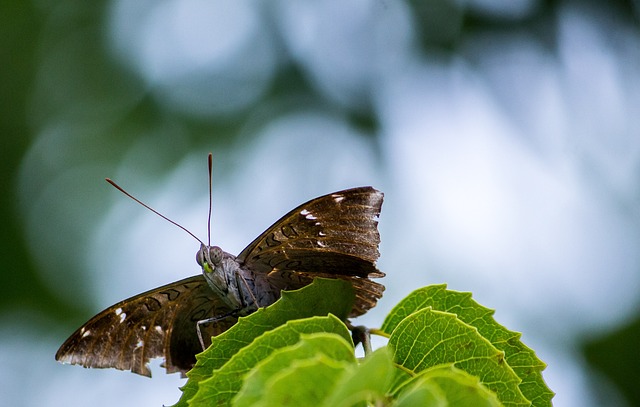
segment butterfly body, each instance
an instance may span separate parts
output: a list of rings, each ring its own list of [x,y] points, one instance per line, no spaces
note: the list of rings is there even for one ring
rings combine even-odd
[[[255,273],[238,262],[236,256],[226,252],[216,246],[208,246],[202,245],[196,255],[196,259],[202,269],[205,279],[213,291],[236,315],[241,316],[247,315],[261,307],[270,305],[279,298],[279,290],[273,288],[269,283],[266,275],[262,273]]]
[[[150,376],[149,359],[163,358],[167,372],[187,372],[193,365],[196,355],[212,342],[210,338],[223,332],[237,322],[237,318],[251,313],[276,301],[282,290],[300,288],[312,282],[315,277],[337,278],[349,281],[354,287],[356,298],[350,317],[359,316],[375,305],[385,287],[369,279],[385,275],[374,266],[378,256],[379,234],[376,226],[384,195],[371,187],[359,187],[322,196],[297,207],[278,220],[244,249],[237,257],[216,246],[201,245],[195,257],[202,270],[202,274],[160,287],[119,302],[93,317],[66,340],[56,354],[56,359],[62,362],[100,368],[110,367]]]

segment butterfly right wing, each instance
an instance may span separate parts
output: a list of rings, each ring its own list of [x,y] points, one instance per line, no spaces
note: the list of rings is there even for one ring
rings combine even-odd
[[[374,306],[382,296],[384,286],[370,279],[385,276],[376,268],[375,263],[379,256],[380,235],[377,229],[378,219],[383,201],[383,193],[371,187],[358,187],[328,194],[311,200],[292,210],[277,221],[251,243],[235,259],[253,272],[265,274],[272,287],[282,290],[298,289],[312,282],[315,277],[337,278],[349,281],[355,289],[356,299],[350,316],[354,317],[362,314]]]
[[[151,377],[148,361],[154,358],[164,358],[164,363],[167,373],[180,372],[184,373],[192,368],[195,361],[195,354],[202,351],[197,334],[196,323],[201,320],[226,314],[232,311],[216,296],[202,275],[198,275],[151,290],[120,302],[104,310],[92,318],[75,332],[65,341],[56,354],[56,361],[96,368],[116,368]],[[205,345],[210,345],[210,338],[225,331],[238,321],[236,317],[228,317],[214,323],[202,325],[201,328]]]

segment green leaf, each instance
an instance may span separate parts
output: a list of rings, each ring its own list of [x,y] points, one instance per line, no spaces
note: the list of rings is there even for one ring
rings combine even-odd
[[[542,372],[546,366],[535,354],[532,350],[521,342],[519,333],[510,331],[495,321],[493,317],[494,311],[479,304],[472,299],[470,293],[466,293],[446,290],[446,285],[433,285],[416,290],[394,307],[385,320],[381,330],[390,334],[403,319],[414,312],[427,307],[431,307],[436,310],[448,312],[456,314],[459,319],[472,326],[476,327],[481,335],[486,338],[498,349],[504,351],[506,361],[521,379],[520,389],[527,399],[531,401],[533,406],[551,406],[551,400],[554,394],[547,386],[542,377]]]
[[[329,407],[346,407],[358,405],[375,405],[384,404],[395,380],[396,374],[399,370],[393,363],[393,358],[391,353],[387,347],[383,347],[371,353],[359,364],[354,364],[348,367],[342,377],[333,390],[328,396],[323,405]]]
[[[274,305],[242,319],[227,332],[213,339],[212,346],[199,356],[178,406],[235,405],[241,407],[283,405],[354,406],[382,405],[407,406],[416,405],[439,406],[527,406],[534,400],[534,405],[549,406],[553,394],[542,380],[541,372],[545,366],[530,349],[521,343],[519,334],[510,331],[495,322],[492,310],[481,306],[471,299],[470,294],[448,291],[444,285],[428,287],[415,291],[394,308],[385,321],[381,330],[390,334],[389,346],[375,351],[359,362],[355,361],[350,333],[345,325],[337,318],[330,316],[293,320],[307,315],[327,315],[338,302],[338,312],[344,319],[352,308],[353,289],[342,281],[322,280],[291,295],[287,293]]]
[[[473,376],[462,370],[456,368],[451,364],[445,364],[426,369],[406,383],[397,395],[395,407],[430,406],[471,407],[497,407],[502,405],[495,394],[484,386],[477,377]]]
[[[393,407],[411,407],[415,406],[436,407],[450,407],[447,401],[446,395],[437,384],[437,383],[426,381],[417,384],[406,391],[400,394],[393,405]]]
[[[268,390],[260,401],[252,405],[261,407],[282,406],[320,406],[336,384],[340,381],[350,363],[333,359],[319,353],[316,357],[310,359],[294,360],[290,366],[276,373],[267,384]]]
[[[328,354],[331,346],[344,347],[344,339],[338,337],[331,342],[327,341],[330,336],[326,334],[312,337],[318,341],[312,345],[317,349],[319,345],[326,350],[314,354],[305,342],[312,338],[308,336],[302,336],[298,344],[274,352],[246,376],[244,386],[233,401],[233,405],[239,407],[256,406],[306,405],[333,407],[366,406],[386,402],[388,393],[394,380],[397,369],[393,363],[391,353],[386,347],[379,349],[366,357],[361,363],[357,364],[353,355],[353,347],[349,346],[350,357],[338,359]],[[330,359],[340,363],[332,363]]]
[[[188,381],[181,389],[183,393],[179,401],[174,407],[187,407],[187,401],[195,395],[198,390],[198,383],[211,376],[212,372],[222,366],[237,352],[265,332],[281,325],[289,320],[314,316],[333,314],[344,320],[350,312],[355,297],[353,287],[348,282],[337,279],[328,279],[316,278],[313,283],[298,290],[292,291],[283,291],[282,296],[277,302],[266,308],[258,310],[247,317],[241,317],[236,324],[227,331],[213,338],[211,346],[204,352],[196,356],[197,361],[193,369],[187,373]]]
[[[504,359],[504,353],[496,348],[473,327],[458,319],[455,314],[434,310],[429,307],[415,312],[403,319],[395,328],[389,339],[389,344],[395,351],[396,363],[413,372],[417,373],[434,366],[449,363],[473,375],[478,376],[485,385],[496,393],[503,404],[513,406],[527,406],[531,404],[524,396],[518,386],[521,381]]]
[[[256,405],[261,400],[265,398],[267,393],[271,392],[271,384],[267,383],[280,372],[288,368],[298,360],[318,358],[321,354],[337,361],[342,361],[355,364],[355,358],[353,346],[341,336],[329,333],[300,334],[300,340],[294,345],[275,350],[266,358],[257,364],[244,379],[244,383],[241,389],[232,401],[233,405],[239,407]],[[291,382],[291,386],[297,385]]]
[[[237,392],[241,389],[245,375],[261,361],[265,359],[277,349],[296,344],[300,339],[301,334],[321,332],[335,333],[341,336],[349,343],[351,339],[349,330],[339,319],[332,315],[290,321],[285,324],[267,332],[255,339],[250,345],[246,346],[236,353],[223,366],[212,372],[211,377],[200,382],[197,392],[189,401],[189,406],[228,405]],[[207,357],[207,352],[204,352],[203,358]]]

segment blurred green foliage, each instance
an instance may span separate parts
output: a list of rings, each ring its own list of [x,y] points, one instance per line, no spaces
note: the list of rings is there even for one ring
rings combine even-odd
[[[40,32],[42,28],[43,19],[30,2],[10,1],[0,5],[0,73],[0,131],[2,142],[0,165],[0,188],[3,192],[0,196],[0,217],[2,224],[0,231],[0,257],[3,263],[0,281],[4,293],[0,298],[0,312],[25,307],[56,316],[69,311],[71,305],[58,302],[42,283],[35,271],[26,246],[30,244],[41,244],[41,242],[27,242],[23,233],[24,222],[20,217],[16,197],[17,185],[16,174],[23,156],[33,138],[28,118],[30,94],[37,69],[36,51],[40,44]]]
[[[170,167],[185,151],[214,137],[216,143],[233,144],[243,123],[260,112],[263,105],[276,103],[278,112],[286,112],[302,103],[330,105],[331,109],[342,110],[316,94],[295,62],[280,67],[268,91],[258,102],[241,113],[212,120],[203,120],[161,108],[154,99],[145,94],[141,80],[113,60],[105,46],[103,35],[108,2],[86,2],[70,0],[60,2],[8,0],[0,3],[0,174],[0,220],[0,257],[3,263],[0,278],[3,294],[0,298],[0,313],[6,314],[23,308],[72,327],[87,315],[89,304],[78,303],[75,299],[60,299],[36,271],[37,263],[31,256],[39,251],[26,249],[51,243],[27,238],[24,231],[26,221],[20,208],[17,177],[22,160],[46,120],[64,112],[66,120],[78,121],[89,138],[78,139],[81,144],[64,147],[82,149],[81,160],[110,166],[128,148],[136,143],[132,135],[182,138],[179,148],[156,162]],[[464,2],[448,1],[414,1],[409,2],[419,31],[421,51],[455,54],[465,39],[488,31],[527,32],[543,38],[553,48],[554,32],[547,29],[567,2],[550,0],[538,2],[535,10],[523,19],[507,19],[486,14],[479,14],[460,6]],[[586,346],[588,360],[620,386],[633,404],[640,405],[637,388],[628,381],[635,378],[638,363],[635,345],[640,342],[640,333],[636,324]],[[358,127],[371,134],[377,127],[377,118],[366,107],[342,112]],[[638,2],[614,0],[605,3],[620,18],[639,20]],[[73,115],[73,106],[87,108],[79,115]],[[45,75],[53,75],[57,80],[53,83],[46,81]],[[51,177],[51,173],[42,173],[41,180]],[[162,168],[149,168],[159,174]],[[68,275],[80,275],[79,270]],[[112,113],[119,108],[118,116]]]
[[[602,375],[611,379],[622,391],[631,406],[640,406],[640,389],[638,385],[638,377],[632,368],[640,365],[640,353],[637,348],[640,338],[640,317],[618,330],[604,337],[586,341],[583,348],[586,359],[590,365],[599,371]],[[607,400],[603,398],[602,403],[606,404]]]

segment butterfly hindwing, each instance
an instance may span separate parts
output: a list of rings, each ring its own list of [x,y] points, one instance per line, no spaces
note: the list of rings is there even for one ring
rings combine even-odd
[[[128,370],[146,376],[152,376],[147,363],[153,358],[164,358],[164,364],[168,373],[179,371],[185,373],[195,364],[195,354],[202,351],[197,334],[196,325],[197,321],[227,313],[231,310],[219,299],[214,294],[201,274],[151,290],[120,302],[99,313],[80,328],[65,341],[56,354],[56,360],[66,363],[102,368],[112,367],[122,370]],[[210,343],[210,337],[223,332],[235,323],[237,319],[229,317],[212,324],[206,324],[201,327],[206,346]]]

